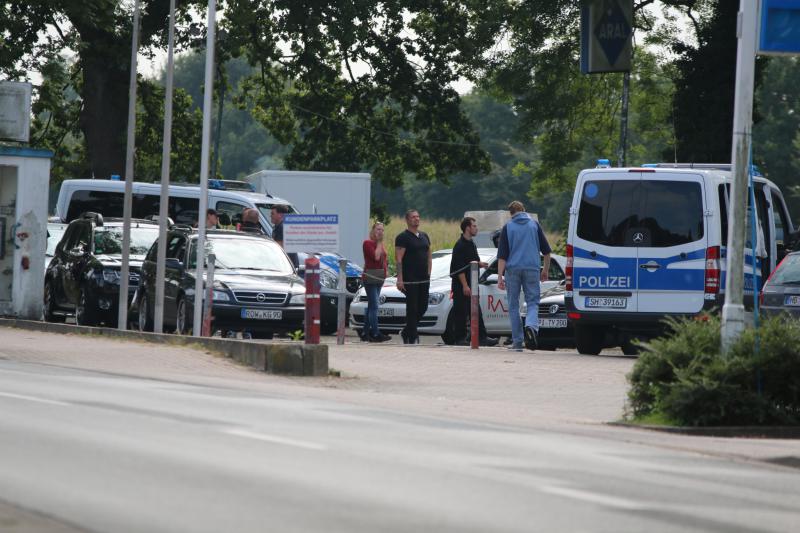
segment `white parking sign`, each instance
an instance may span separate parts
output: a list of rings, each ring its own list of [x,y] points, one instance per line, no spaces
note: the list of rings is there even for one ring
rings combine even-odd
[[[337,214],[316,214],[312,215],[288,214],[284,216],[284,228],[283,239],[284,249],[288,252],[339,252],[339,218]]]

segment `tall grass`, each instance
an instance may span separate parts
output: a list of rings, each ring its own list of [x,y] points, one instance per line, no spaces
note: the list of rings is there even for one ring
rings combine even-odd
[[[426,233],[431,240],[431,250],[451,249],[461,235],[460,220],[444,219],[426,219],[422,218],[420,226],[420,230]],[[390,272],[394,272],[395,258],[395,238],[408,227],[403,216],[394,216],[385,226],[385,244],[387,251]],[[557,243],[564,236],[557,232],[546,232],[546,236],[551,246],[555,249]]]

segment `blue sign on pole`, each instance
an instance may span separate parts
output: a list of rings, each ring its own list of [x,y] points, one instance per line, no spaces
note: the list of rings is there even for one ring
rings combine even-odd
[[[761,8],[759,30],[758,53],[766,55],[792,55],[800,53],[800,0],[761,0]]]
[[[614,72],[622,72],[629,71],[631,67],[632,45],[632,24],[633,0],[592,0],[584,3],[581,9],[581,69],[583,73]]]

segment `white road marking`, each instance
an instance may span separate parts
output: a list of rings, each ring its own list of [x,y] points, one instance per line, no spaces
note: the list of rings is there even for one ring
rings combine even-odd
[[[643,503],[616,497],[598,494],[570,488],[554,486],[544,486],[539,488],[543,492],[550,494],[561,496],[577,500],[584,501],[610,507],[628,510],[643,510],[650,507]]]
[[[273,443],[302,448],[305,449],[317,451],[323,451],[329,449],[325,445],[316,443],[291,439],[277,436],[258,433],[242,429],[234,428],[223,430],[223,432],[230,435],[248,438]]]
[[[4,392],[0,392],[0,396],[24,400],[41,403],[53,405],[70,406],[71,404],[64,402],[42,398],[30,396]]]

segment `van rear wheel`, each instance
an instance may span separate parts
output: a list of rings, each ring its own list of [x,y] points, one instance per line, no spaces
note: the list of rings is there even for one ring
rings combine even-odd
[[[602,350],[604,346],[604,339],[605,333],[602,327],[595,326],[575,325],[575,337],[576,347],[579,354],[588,355],[598,355]]]

